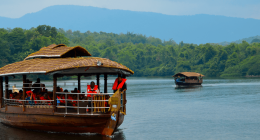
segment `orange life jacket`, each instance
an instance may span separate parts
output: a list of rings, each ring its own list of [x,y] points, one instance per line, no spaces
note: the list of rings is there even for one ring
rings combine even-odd
[[[93,90],[92,90],[90,85],[87,85],[87,93],[97,93],[96,90],[98,90],[98,85],[95,85]],[[87,94],[87,97],[91,97],[91,94]]]
[[[123,78],[122,77],[122,81],[118,86],[118,78],[117,78],[114,83],[113,88],[112,86],[112,90],[119,90],[117,89],[122,88],[127,79]]]

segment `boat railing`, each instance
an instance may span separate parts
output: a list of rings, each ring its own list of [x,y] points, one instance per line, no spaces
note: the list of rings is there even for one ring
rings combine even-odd
[[[6,106],[12,106],[30,108],[53,108],[55,111],[55,113],[62,114],[85,114],[102,113],[106,113],[109,111],[110,105],[108,104],[109,98],[115,93],[83,93],[85,92],[79,93],[74,93],[66,92],[62,91],[64,92],[55,92],[57,97],[56,99],[57,103],[55,104],[54,105],[54,100],[40,100],[36,97],[35,99],[29,100],[22,100],[21,97],[19,99],[15,99],[8,96],[10,98],[2,98],[3,107]],[[28,85],[32,83],[17,84],[12,84],[8,83],[10,84],[4,84],[4,85],[9,87],[12,85],[14,85],[15,89],[19,90],[34,89],[48,89],[48,93],[47,90],[48,96],[53,93],[53,86],[49,85],[45,87],[26,87],[28,86],[23,87],[23,85]],[[124,105],[125,94],[121,94],[121,112],[125,112]],[[58,84],[62,86],[64,83],[64,86],[72,85],[74,86],[76,82],[62,82]],[[70,96],[75,96],[72,98],[67,98]],[[60,97],[64,95],[63,99]],[[91,96],[87,98],[87,95]],[[8,90],[8,92],[10,91],[12,90]],[[4,90],[4,94],[6,93]],[[30,97],[29,95],[26,97]],[[42,94],[45,92],[41,93]]]
[[[74,93],[60,92],[56,92],[57,96],[62,97],[60,96],[64,97],[56,100],[59,100],[59,103],[57,103],[57,113],[64,114],[87,114],[100,113],[104,113],[108,112],[109,107],[108,102],[111,94],[112,95],[115,93]],[[77,97],[77,99],[70,99],[69,100],[68,95],[76,95]],[[87,95],[91,96],[89,97],[85,96]],[[80,97],[81,95],[81,99]]]
[[[55,100],[28,100],[12,99],[4,99],[4,105],[7,106],[14,106],[21,107],[25,106],[27,108],[52,108],[53,102]]]

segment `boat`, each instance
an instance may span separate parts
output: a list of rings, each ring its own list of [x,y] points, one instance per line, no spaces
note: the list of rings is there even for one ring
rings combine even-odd
[[[202,84],[204,75],[200,74],[201,73],[191,72],[182,72],[178,73],[172,76],[172,78],[173,76],[175,80],[175,84],[178,86],[197,86]]]
[[[18,128],[30,130],[54,132],[77,133],[95,133],[103,135],[111,136],[118,127],[123,123],[126,112],[126,92],[121,92],[118,90],[114,93],[108,93],[108,82],[107,84],[108,75],[112,76],[116,76],[119,74],[126,76],[130,76],[134,74],[134,72],[122,64],[110,60],[105,58],[93,57],[91,55],[86,49],[80,46],[70,47],[63,44],[54,44],[42,48],[38,51],[29,55],[22,61],[13,63],[0,68],[0,83],[5,83],[0,85],[0,120],[2,124]],[[37,97],[33,100],[26,100],[26,95],[28,91],[33,88],[31,85],[31,81],[27,79],[30,75],[39,76],[49,76],[53,78],[53,84],[48,87],[38,87],[42,92],[51,98],[46,100],[41,100]],[[88,93],[92,97],[87,99],[80,97],[84,97],[86,93],[81,91],[81,81],[82,77],[91,77],[95,76],[98,89],[100,89],[100,78],[104,77],[104,91],[100,91],[100,94],[94,93]],[[58,78],[65,76],[77,76],[77,82],[72,84],[77,87],[77,92],[73,92],[63,91],[61,86],[63,84],[65,88],[70,82],[58,83]],[[20,83],[21,87],[16,86],[15,88],[21,91],[21,97],[17,99],[10,96],[14,96],[10,87],[12,87],[11,83],[8,79],[21,76]],[[58,99],[58,97],[64,96],[64,99]],[[68,97],[73,95],[74,99]],[[61,105],[61,101],[66,102]]]

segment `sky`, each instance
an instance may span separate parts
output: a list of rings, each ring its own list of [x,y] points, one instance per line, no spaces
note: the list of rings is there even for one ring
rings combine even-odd
[[[71,5],[90,6],[111,9],[129,10],[133,11],[152,12],[165,14],[170,15],[191,15],[200,14],[219,15],[231,17],[248,18],[260,19],[260,0],[0,0],[0,16],[3,17],[15,18],[19,18],[28,13],[32,13],[37,12],[47,7],[57,5]]]

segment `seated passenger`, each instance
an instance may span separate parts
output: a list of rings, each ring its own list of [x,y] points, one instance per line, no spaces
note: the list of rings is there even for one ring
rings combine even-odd
[[[58,99],[62,99],[64,100],[60,100],[60,104],[64,104],[63,105],[65,104],[65,100],[63,99],[65,99],[65,95],[63,94],[59,96],[58,97],[57,95]]]
[[[44,94],[44,95],[40,97],[40,100],[51,100],[47,93]],[[46,103],[45,101],[41,101],[44,103]],[[48,101],[46,102],[49,103],[50,103],[50,101]],[[51,104],[49,104],[47,104],[49,105]]]
[[[25,95],[25,100],[29,100],[29,104],[32,105],[34,105],[34,103],[32,99],[33,99],[33,95],[32,93],[29,97],[28,94]]]
[[[23,94],[22,95],[22,90],[20,90],[19,93],[17,93],[15,97],[12,99],[20,99],[21,98]],[[16,93],[16,92],[15,91],[15,93]]]
[[[27,91],[26,93],[28,97],[32,97],[33,100],[37,100],[36,96],[35,92],[34,94],[31,90]],[[36,103],[38,102],[34,101],[36,105]]]
[[[76,88],[75,87],[73,91],[70,92],[73,93],[80,93],[78,89]]]
[[[62,99],[65,99],[64,94],[60,95],[57,95],[57,104],[60,105],[65,105],[65,100]]]
[[[73,101],[76,99],[73,99],[73,95],[72,94],[68,94],[67,96],[68,102],[70,106],[73,105],[71,106],[76,106],[77,101]]]

